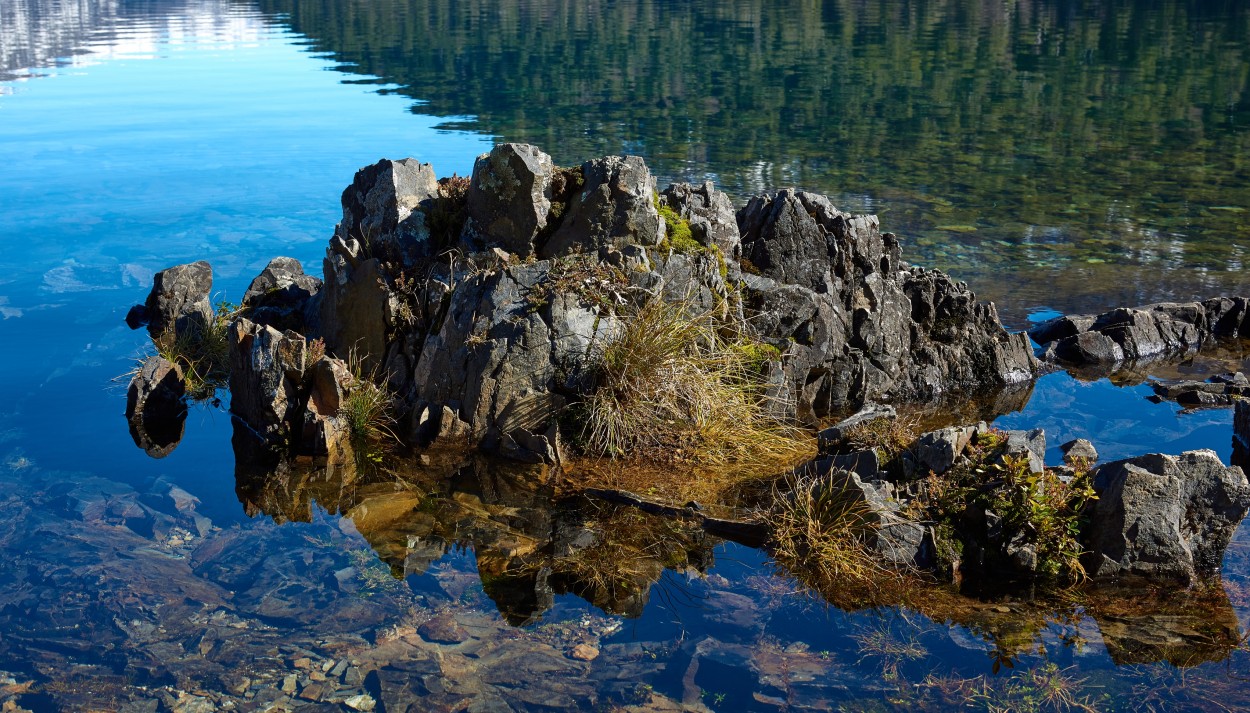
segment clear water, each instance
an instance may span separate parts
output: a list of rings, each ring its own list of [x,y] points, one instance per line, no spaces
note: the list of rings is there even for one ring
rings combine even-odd
[[[1068,693],[1101,709],[1220,710],[1250,707],[1242,681],[1250,662],[1239,642],[1250,611],[1250,535],[1242,528],[1215,589],[1161,600],[1096,600],[1065,607],[1020,596],[991,602],[937,598],[926,606],[844,611],[772,568],[763,552],[599,506],[554,505],[520,473],[429,468],[401,481],[294,472],[260,481],[237,472],[228,415],[209,406],[192,410],[182,444],[167,458],[153,461],[129,441],[118,382],[146,341],[121,323],[126,309],[145,295],[154,270],[198,258],[211,260],[222,297],[235,298],[272,255],[293,255],[315,272],[353,170],[380,157],[414,156],[461,176],[494,140],[533,140],[565,164],[608,152],[640,152],[664,178],[712,177],[735,195],[793,183],[833,195],[841,207],[879,212],[914,262],[946,268],[998,303],[1006,321],[1023,326],[1031,315],[1247,291],[1241,264],[1249,207],[1250,13],[1241,3],[1116,2],[1091,10],[1068,3],[595,3],[237,0],[2,0],[0,19],[0,551],[0,698],[37,710],[173,709],[294,707],[341,709],[346,697],[364,691],[388,710],[636,707],[663,711],[663,699],[718,710],[950,708],[955,701],[1010,710],[1060,708]],[[1046,427],[1052,444],[1088,436],[1108,458],[1207,447],[1229,458],[1229,411],[1186,413],[1144,401],[1148,387],[1081,382],[1059,373],[1041,379],[1026,406],[999,424]],[[501,563],[565,522],[621,524],[637,534],[612,586],[595,588],[585,572],[556,572],[550,607],[533,603],[534,584],[499,578]],[[453,645],[422,624],[454,618]],[[591,662],[569,656],[580,643],[599,649]]]

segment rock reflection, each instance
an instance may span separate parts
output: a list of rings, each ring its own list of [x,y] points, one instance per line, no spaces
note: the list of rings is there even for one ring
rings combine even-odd
[[[452,550],[465,549],[473,553],[483,589],[509,623],[519,626],[535,623],[553,606],[556,594],[573,593],[608,613],[632,617],[641,616],[654,586],[666,570],[705,572],[713,560],[711,549],[721,541],[708,535],[697,524],[645,514],[633,508],[558,494],[554,471],[543,465],[522,465],[454,451],[424,456],[425,462],[384,469],[348,456],[333,460],[285,459],[266,450],[244,425],[235,421],[236,492],[248,515],[264,514],[278,523],[312,521],[315,506],[348,519],[396,579],[422,575]]]

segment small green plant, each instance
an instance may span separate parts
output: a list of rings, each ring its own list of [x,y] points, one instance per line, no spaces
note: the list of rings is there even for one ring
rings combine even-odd
[[[182,369],[187,392],[190,398],[198,401],[212,398],[218,388],[224,387],[229,375],[229,353],[228,330],[230,324],[240,312],[239,306],[224,300],[220,300],[208,324],[196,324],[178,334],[171,328],[153,340],[158,355],[172,363],[178,364]]]
[[[377,447],[385,441],[399,441],[393,430],[396,422],[392,414],[392,398],[385,388],[376,383],[376,370],[368,372],[364,369],[362,358],[352,349],[346,362],[353,377],[353,382],[340,406],[339,416],[345,420],[353,445],[366,454],[376,454]]]

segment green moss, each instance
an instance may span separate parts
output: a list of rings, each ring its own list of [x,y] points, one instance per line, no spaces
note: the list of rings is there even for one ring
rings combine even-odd
[[[661,218],[666,222],[666,236],[659,246],[660,252],[673,252],[683,254],[695,254],[707,252],[708,248],[697,241],[692,234],[689,222],[685,220],[671,208],[661,203],[658,194],[653,194],[653,202]]]

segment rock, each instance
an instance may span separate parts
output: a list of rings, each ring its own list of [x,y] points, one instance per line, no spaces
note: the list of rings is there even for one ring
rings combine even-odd
[[[309,392],[302,411],[300,446],[301,453],[314,456],[335,454],[347,440],[350,434],[348,424],[338,415],[342,406],[356,380],[342,360],[324,357],[309,367],[303,380],[303,385]]]
[[[1134,308],[1118,308],[1095,316],[1083,315],[1063,317],[1039,325],[1029,332],[1040,345],[1054,344],[1047,352],[1048,358],[1068,365],[1099,367],[1106,371],[1117,368],[1121,362],[1138,363],[1164,358],[1182,357],[1195,352],[1204,345],[1218,338],[1244,336],[1249,332],[1246,297],[1209,299],[1203,302],[1160,303]]]
[[[396,161],[385,159],[357,171],[352,184],[342,193],[343,216],[334,233],[344,244],[355,239],[363,248],[362,261],[374,258],[396,262],[403,267],[412,267],[432,254],[426,207],[439,196],[437,178],[431,166],[412,159]],[[327,271],[326,282],[331,280]]]
[[[893,497],[893,487],[888,481],[861,477],[857,473],[830,467],[829,463],[818,460],[803,468],[823,481],[825,487],[850,497],[850,507],[863,512],[865,521],[872,525],[868,545],[887,562],[898,566],[930,569],[935,561],[933,543],[924,526],[902,516],[900,503]]]
[[[189,335],[193,337],[203,332],[214,320],[214,311],[210,301],[213,276],[210,264],[204,260],[193,263],[178,265],[156,273],[153,280],[153,287],[144,305],[150,334],[153,339],[162,339],[168,333],[178,336]]]
[[[1088,440],[1078,438],[1060,445],[1060,448],[1064,455],[1064,461],[1069,465],[1073,465],[1079,462],[1088,465],[1097,462],[1099,455],[1094,445]]]
[[[1240,467],[1225,467],[1213,451],[1201,450],[1174,456],[1152,454],[1101,465],[1095,473],[1094,486],[1099,496],[1090,519],[1085,567],[1092,577],[1099,580],[1122,578],[1168,579],[1187,582],[1218,574],[1226,546],[1250,505],[1250,485]]]
[[[181,367],[157,355],[146,358],[134,374],[128,387],[126,414],[132,437],[137,445],[154,458],[163,458],[173,451],[181,440],[188,411],[183,400],[186,389]]]
[[[642,159],[636,156],[611,156],[585,162],[582,167],[584,184],[581,192],[573,197],[558,228],[540,249],[539,256],[545,258],[562,256],[577,251],[594,254],[605,248],[619,248],[627,245],[654,246],[663,238],[665,229],[654,202],[655,181]]]
[[[359,694],[350,697],[344,700],[342,703],[353,710],[366,712],[373,711],[376,705],[376,701],[369,694]]]
[[[291,419],[300,407],[300,387],[306,366],[306,343],[303,337],[291,331],[283,333],[271,327],[256,324],[245,318],[238,318],[229,328],[231,412],[268,440],[274,441],[291,432]]]
[[[977,302],[974,294],[942,273],[903,266],[897,238],[879,232],[875,216],[853,216],[839,212],[823,196],[784,190],[774,195],[755,197],[738,214],[744,270],[743,280],[748,326],[759,338],[785,351],[786,378],[795,392],[796,416],[809,424],[872,400],[920,401],[955,392],[999,389],[1031,380],[1037,364],[1025,334],[1009,334],[1001,327],[993,306]]]
[[[830,454],[842,452],[846,449],[853,447],[848,441],[852,429],[881,420],[893,420],[897,419],[897,413],[893,407],[887,405],[867,404],[853,415],[818,433],[818,445],[822,454]]]
[[[1239,466],[1244,470],[1250,470],[1250,400],[1238,399],[1234,404],[1233,437],[1233,445],[1232,464]]]
[[[930,472],[941,474],[951,469],[976,432],[976,427],[968,427],[950,427],[923,434],[917,440],[911,451],[919,475],[924,475]]]
[[[569,657],[576,660],[585,661],[591,661],[597,658],[600,653],[599,649],[591,645],[582,643],[575,646],[569,651]]]
[[[1029,431],[1007,431],[1007,440],[1002,456],[1023,457],[1027,459],[1030,471],[1034,473],[1041,473],[1045,468],[1044,462],[1046,447],[1045,433],[1043,429],[1033,429]]]
[[[250,284],[243,297],[241,304],[252,321],[282,330],[288,329],[306,334],[309,328],[319,317],[313,300],[321,289],[322,280],[305,274],[301,264],[293,258],[279,257],[270,261],[265,268]]]
[[[387,336],[394,319],[394,299],[383,275],[381,262],[378,258],[364,259],[358,242],[338,240],[336,236],[323,262],[324,281],[320,302],[320,327],[327,353],[342,358],[355,357],[367,373],[380,365],[387,352]]]
[[[536,239],[546,226],[551,206],[551,194],[554,166],[550,157],[536,147],[526,144],[507,143],[498,145],[475,162],[467,197],[467,218],[461,240],[475,252],[497,247],[524,258],[534,254]]]
[[[685,183],[672,184],[660,194],[661,200],[676,212],[678,216],[689,223],[692,235],[700,244],[716,247],[726,259],[735,261],[741,258],[741,240],[734,207],[728,195],[716,190],[710,181],[697,186]]]
[[[444,613],[437,615],[424,623],[418,628],[417,633],[423,638],[433,643],[444,644],[460,644],[470,637],[466,630],[458,624],[452,615]]]

